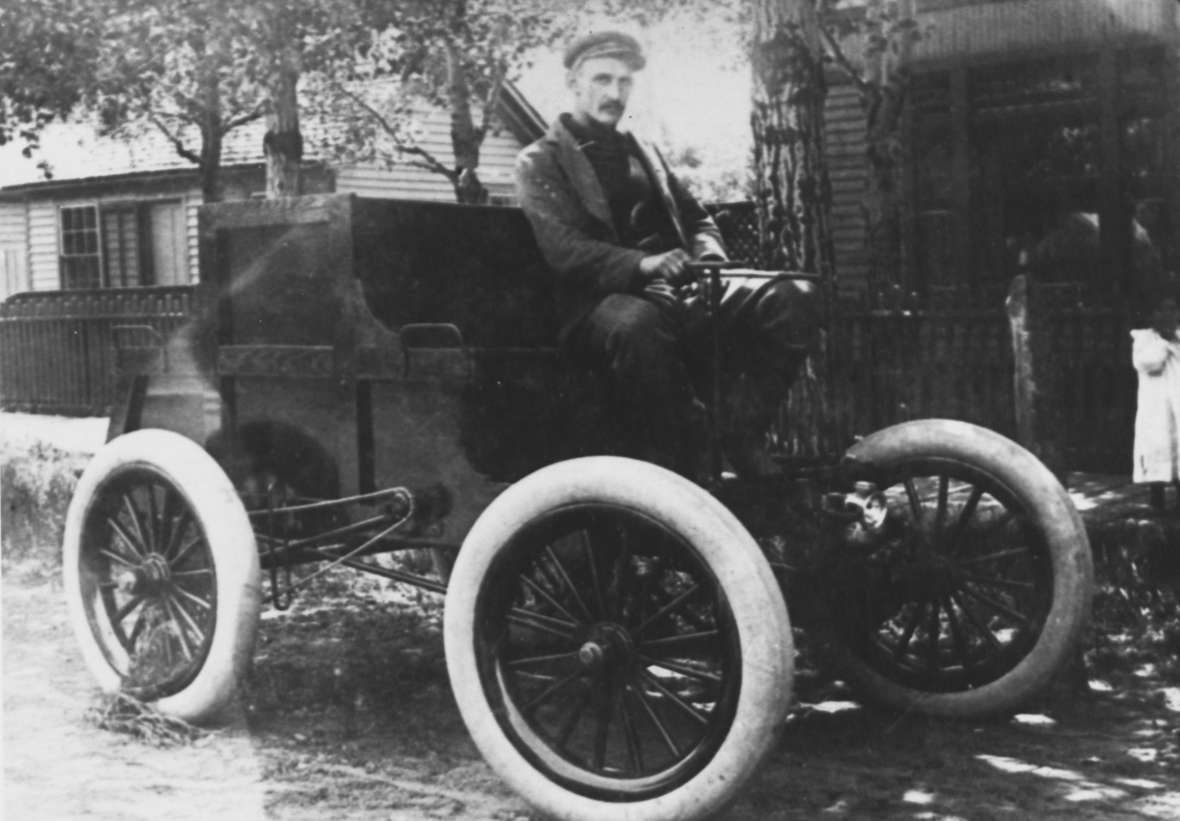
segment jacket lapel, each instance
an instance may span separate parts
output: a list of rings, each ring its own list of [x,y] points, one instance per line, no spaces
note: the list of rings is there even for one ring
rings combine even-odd
[[[689,248],[688,238],[678,208],[671,190],[667,172],[661,157],[655,147],[643,140],[634,138],[643,162],[650,177],[658,192],[666,213],[669,217],[676,231],[682,247]]]
[[[614,236],[615,231],[605,195],[591,164],[579,147],[574,137],[561,125],[560,120],[555,120],[550,131],[550,137],[556,142],[558,149],[559,163],[569,176],[572,184],[590,214],[604,224]]]

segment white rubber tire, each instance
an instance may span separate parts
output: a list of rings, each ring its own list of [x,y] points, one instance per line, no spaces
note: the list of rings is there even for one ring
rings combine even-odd
[[[1089,616],[1093,585],[1092,559],[1086,530],[1072,500],[1053,474],[1026,449],[996,432],[958,420],[927,419],[908,422],[881,430],[858,442],[848,454],[883,470],[908,461],[935,458],[957,460],[994,477],[1025,505],[1043,532],[1053,577],[1052,603],[1037,641],[1018,664],[999,678],[976,688],[954,692],[928,692],[899,684],[864,663],[848,648],[836,645],[837,661],[853,685],[867,698],[890,708],[952,718],[977,718],[1011,713],[1042,691],[1074,650]]]
[[[259,562],[252,527],[234,487],[219,465],[197,444],[177,433],[147,428],[120,436],[103,446],[84,470],[69,505],[63,539],[63,579],[70,620],[86,664],[104,691],[119,691],[124,684],[120,672],[108,659],[94,631],[110,628],[103,625],[93,626],[84,599],[83,561],[85,520],[106,484],[128,470],[149,469],[176,490],[205,534],[216,574],[216,606],[212,639],[200,671],[180,690],[152,702],[161,712],[198,724],[217,720],[234,699],[251,660],[261,601]]]
[[[655,465],[620,457],[598,456],[568,460],[539,470],[508,488],[481,515],[465,540],[454,567],[446,599],[444,634],[448,673],[461,714],[477,747],[494,770],[529,803],[550,817],[572,821],[681,821],[711,816],[731,800],[773,746],[783,726],[790,703],[794,655],[792,633],[781,590],[755,541],[728,511],[701,488]],[[475,651],[477,606],[480,590],[499,551],[530,521],[561,506],[582,503],[617,505],[653,519],[691,543],[718,582],[730,605],[740,643],[741,690],[730,730],[711,759],[685,783],[663,794],[628,802],[594,799],[550,780],[531,765],[502,730],[481,683]]]

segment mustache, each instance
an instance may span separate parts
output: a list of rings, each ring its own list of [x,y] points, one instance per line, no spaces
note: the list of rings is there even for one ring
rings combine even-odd
[[[615,101],[610,101],[603,103],[599,106],[599,110],[603,112],[614,113],[622,113],[624,109],[623,104]]]

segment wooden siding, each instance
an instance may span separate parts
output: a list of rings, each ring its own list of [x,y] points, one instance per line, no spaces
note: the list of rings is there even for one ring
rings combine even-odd
[[[929,0],[919,5],[923,37],[916,48],[915,59],[958,62],[975,57],[1068,48],[1120,39],[1162,38],[1169,29],[1176,13],[1174,0],[996,0],[992,2],[952,3]]]
[[[859,290],[867,279],[864,215],[861,203],[865,188],[865,117],[855,86],[838,85],[830,88],[825,106],[825,140],[832,194],[831,223],[835,249],[836,276],[840,291]]]
[[[26,206],[22,203],[0,203],[0,301],[13,293],[28,289],[28,260],[27,245],[25,241],[27,218]]]
[[[341,168],[337,173],[335,190],[340,193],[354,193],[365,197],[455,202],[453,187],[442,175],[407,164],[401,164],[388,169],[378,167],[350,166]],[[512,134],[505,130],[487,135],[481,151],[479,177],[494,198],[514,200],[513,166],[521,145]],[[449,122],[445,113],[440,112],[425,119],[426,135],[420,145],[446,166],[454,162],[449,135]]]
[[[58,258],[58,204],[54,202],[29,202],[28,227],[29,283],[31,290],[52,290],[60,287],[60,278]]]
[[[44,200],[33,200],[28,203],[28,226],[29,290],[53,290],[61,288],[59,264],[58,214],[61,208],[127,201],[135,198],[133,191],[115,190],[97,197]],[[148,201],[156,199],[181,203],[186,215],[185,239],[188,279],[190,283],[197,282],[197,247],[196,210],[201,203],[199,191],[190,189],[163,196],[141,197],[135,201]]]

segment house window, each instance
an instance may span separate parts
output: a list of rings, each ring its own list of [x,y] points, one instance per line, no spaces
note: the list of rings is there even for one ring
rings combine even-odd
[[[185,228],[182,205],[177,202],[150,202],[89,205],[61,209],[61,280],[63,289],[114,287],[131,287],[182,284],[188,282]]]
[[[93,288],[102,286],[101,258],[99,248],[97,209],[93,206],[62,208],[60,214],[61,238],[60,270],[63,289]]]

